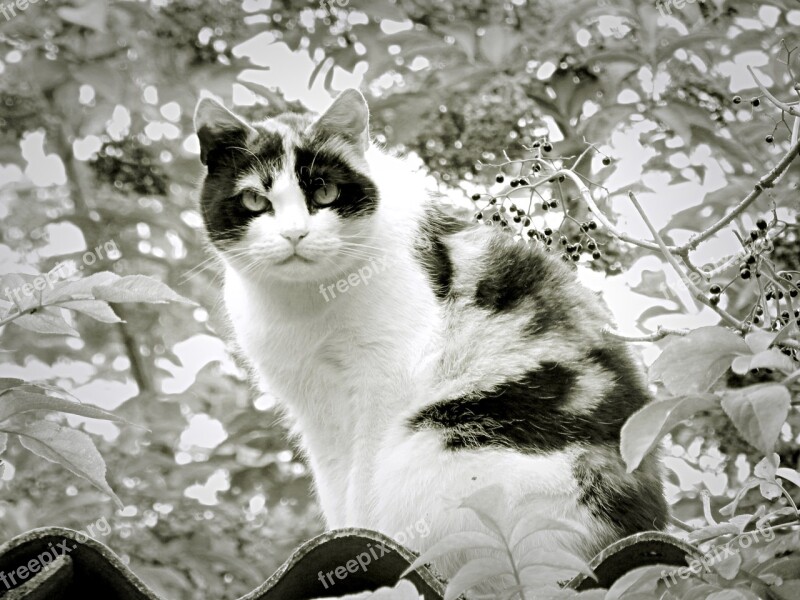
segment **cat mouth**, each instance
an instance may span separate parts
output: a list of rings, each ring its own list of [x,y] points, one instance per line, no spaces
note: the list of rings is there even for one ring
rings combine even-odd
[[[298,262],[308,264],[314,262],[298,254],[293,254],[276,263],[275,262],[276,266],[296,263]]]

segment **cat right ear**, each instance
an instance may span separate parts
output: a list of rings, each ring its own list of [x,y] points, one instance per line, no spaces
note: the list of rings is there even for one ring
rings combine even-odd
[[[250,133],[256,131],[241,118],[230,111],[222,104],[211,96],[202,96],[195,109],[194,120],[195,131],[200,141],[200,160],[205,166],[211,152],[218,148],[230,146],[242,146]]]

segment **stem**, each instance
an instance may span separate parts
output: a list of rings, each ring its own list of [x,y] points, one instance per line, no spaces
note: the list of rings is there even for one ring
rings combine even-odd
[[[673,252],[666,245],[633,193],[629,191],[629,198],[640,215],[656,241],[660,249],[663,256],[679,276],[687,288],[698,301],[707,306],[719,314],[725,322],[741,331],[744,325],[723,309],[718,306],[712,305],[703,292],[688,278],[683,270],[678,263]]]
[[[793,107],[788,104],[781,101],[771,94],[767,88],[759,81],[752,68],[748,64],[747,68],[759,89],[775,106],[788,113],[796,117],[800,116],[800,113]]]
[[[618,340],[628,342],[652,342],[660,340],[670,335],[684,336],[691,332],[689,329],[671,329],[660,326],[659,325],[655,333],[643,336],[627,336],[614,331],[607,327],[603,328],[603,334]]]
[[[798,140],[798,137],[800,137],[800,116],[795,116],[792,129],[791,136],[790,144],[793,145],[797,144]]]

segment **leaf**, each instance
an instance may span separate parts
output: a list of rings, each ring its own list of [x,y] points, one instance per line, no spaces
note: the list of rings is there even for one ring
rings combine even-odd
[[[65,21],[90,29],[100,32],[106,32],[107,14],[108,7],[105,0],[90,0],[81,6],[76,8],[70,7],[59,7],[56,12]]]
[[[746,387],[733,393],[724,394],[721,404],[723,409],[745,440],[756,448],[766,454],[772,453],[783,425],[787,418],[791,402],[791,396],[789,392],[784,386],[777,384],[769,384]]]
[[[650,565],[636,568],[626,573],[617,579],[607,592],[605,600],[617,600],[621,598],[627,598],[629,593],[645,592],[654,594],[659,581],[664,571],[664,565]]]
[[[422,554],[406,569],[402,575],[403,577],[422,566],[433,562],[442,556],[452,552],[479,549],[486,549],[497,550],[505,552],[505,546],[496,538],[482,532],[459,532],[447,536],[437,542]]]
[[[641,329],[652,333],[653,330],[644,325],[645,322],[652,318],[660,316],[673,314],[681,312],[678,308],[669,308],[656,305],[657,306],[652,306],[643,311],[637,319],[637,324]]]
[[[675,398],[651,403],[645,406],[628,418],[621,431],[621,441],[620,448],[621,454],[626,463],[628,473],[632,472],[637,468],[644,457],[659,443],[661,439],[679,423],[700,411],[712,409],[718,405],[718,398],[713,395],[701,395]]]
[[[570,532],[585,536],[588,534],[580,523],[571,521],[564,519],[552,519],[534,514],[526,514],[516,521],[509,537],[508,545],[512,549],[512,553],[517,551],[517,547],[530,536],[543,531],[561,531]]]
[[[724,578],[730,580],[734,578],[738,575],[742,562],[741,554],[736,553],[731,556],[729,556],[722,560],[713,564],[713,569]]]
[[[776,475],[791,482],[796,486],[800,487],[800,473],[790,468],[783,467],[776,470]]]
[[[523,569],[536,566],[542,566],[582,573],[596,580],[596,577],[590,567],[584,560],[569,552],[558,548],[535,548],[528,551],[521,557],[521,561],[524,565]]]
[[[746,374],[753,369],[771,369],[780,371],[786,373],[790,373],[794,371],[796,367],[795,362],[788,356],[784,354],[776,348],[771,348],[760,352],[751,356],[740,356],[734,359],[731,366],[733,372],[742,375]]]
[[[119,280],[120,276],[108,271],[102,271],[77,280],[57,282],[50,290],[46,290],[43,296],[42,301],[47,304],[54,303],[59,300],[73,298],[93,298],[93,288],[97,286],[106,285]]]
[[[670,289],[667,283],[665,274],[663,270],[654,271],[650,270],[643,270],[641,273],[641,278],[639,282],[636,286],[631,288],[632,291],[647,296],[659,298],[668,298],[673,294],[667,293]]]
[[[96,299],[119,303],[128,302],[160,303],[171,302],[179,302],[189,304],[195,303],[179,295],[162,282],[143,275],[132,275],[121,278],[110,285],[101,285],[93,288],[93,294]]]
[[[80,335],[62,316],[49,312],[44,312],[49,309],[42,309],[33,314],[23,315],[15,319],[13,323],[23,328],[37,333],[50,334],[62,334],[76,336]]]
[[[504,65],[519,46],[520,38],[519,34],[514,30],[507,26],[494,24],[486,27],[484,35],[479,38],[478,43],[481,54],[495,67],[500,67]]]
[[[106,480],[106,465],[90,437],[85,433],[47,421],[36,421],[23,426],[17,427],[6,425],[1,430],[7,433],[17,435],[23,447],[47,460],[60,464],[78,476],[87,480],[100,490],[114,499],[121,509],[123,504],[109,486]]]
[[[0,378],[0,393],[5,390],[13,388],[27,383],[23,380],[14,378]]]
[[[124,420],[107,411],[91,405],[86,405],[41,394],[12,390],[0,395],[0,421],[4,421],[14,415],[25,412],[39,410],[57,411],[87,417],[106,420],[120,421]]]
[[[502,509],[505,505],[506,499],[506,495],[501,485],[497,484],[493,484],[479,489],[463,499],[459,507],[469,509],[474,512],[483,524],[490,530],[497,534],[501,539],[505,539],[503,528],[501,523],[491,511],[496,511]]]
[[[714,384],[728,369],[736,356],[751,354],[749,347],[740,336],[720,326],[709,326],[693,330],[687,336],[674,339],[664,350],[650,368],[650,381],[662,381],[669,392],[676,396],[708,391]]]
[[[451,578],[447,586],[444,600],[454,600],[466,591],[493,577],[506,574],[511,574],[510,566],[503,561],[493,558],[478,558],[468,562],[461,567],[454,577]]]
[[[71,300],[58,303],[61,307],[87,315],[98,321],[108,323],[123,322],[110,307],[106,302],[98,300]]]

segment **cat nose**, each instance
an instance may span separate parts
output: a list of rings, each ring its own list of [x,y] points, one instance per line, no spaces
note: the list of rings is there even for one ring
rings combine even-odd
[[[292,229],[288,229],[281,232],[281,236],[283,237],[295,245],[299,243],[299,241],[306,237],[308,233],[307,229],[294,228]]]

